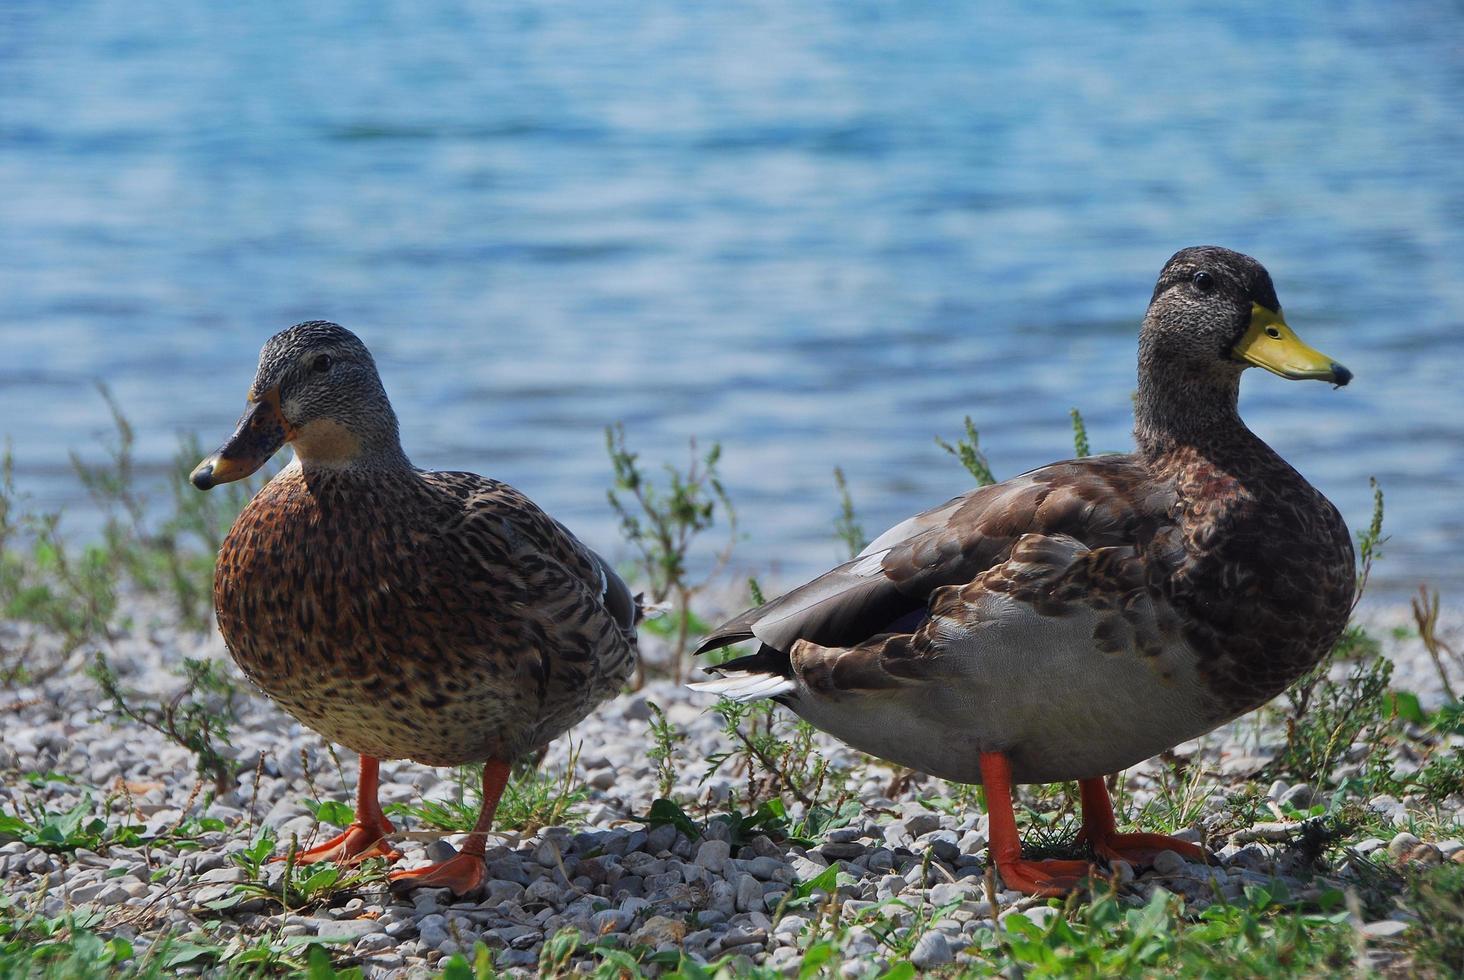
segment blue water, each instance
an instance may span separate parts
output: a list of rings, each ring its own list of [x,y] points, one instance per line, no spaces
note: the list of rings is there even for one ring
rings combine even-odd
[[[1292,326],[1358,375],[1345,391],[1249,373],[1241,407],[1253,426],[1363,526],[1375,474],[1388,492],[1390,541],[1375,580],[1385,591],[1464,583],[1464,124],[1464,17],[1457,4],[1166,4],[1159,11],[1094,4],[798,3],[135,3],[0,4],[0,433],[12,439],[20,484],[39,502],[69,504],[86,525],[67,451],[94,452],[108,415],[91,382],[105,379],[137,427],[147,472],[159,479],[182,431],[218,442],[236,420],[261,342],[288,323],[323,316],[352,326],[374,349],[418,464],[479,470],[516,483],[604,550],[617,554],[600,427],[621,419],[644,460],[681,459],[688,436],[723,443],[726,483],[741,512],[737,565],[787,580],[837,558],[831,469],[842,464],[870,533],[966,487],[966,475],[931,441],[973,415],[999,476],[1071,454],[1068,408],[1084,410],[1096,450],[1128,448],[1135,330],[1159,267],[1177,247],[1210,241],[1253,253],[1270,267]]]

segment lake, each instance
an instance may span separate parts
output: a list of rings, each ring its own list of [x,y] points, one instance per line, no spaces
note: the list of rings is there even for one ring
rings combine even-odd
[[[372,346],[418,465],[477,470],[515,483],[606,553],[625,557],[607,501],[603,425],[620,420],[644,462],[683,461],[688,437],[723,445],[722,471],[741,520],[736,566],[785,582],[836,560],[834,466],[842,466],[868,533],[965,489],[970,479],[934,442],[972,415],[998,477],[1072,455],[1068,410],[1082,409],[1095,451],[1128,449],[1136,330],[1160,266],[1180,246],[1215,242],[1253,254],[1270,268],[1292,327],[1357,374],[1345,390],[1248,373],[1241,408],[1251,425],[1341,507],[1354,531],[1368,522],[1371,475],[1387,492],[1389,541],[1373,582],[1385,596],[1464,579],[1464,17],[1457,4],[1166,4],[1162,9],[1092,4],[786,3],[198,3],[19,2],[0,5],[0,435],[12,441],[18,485],[38,504],[66,506],[79,534],[90,520],[67,453],[97,456],[109,413],[92,384],[104,379],[139,432],[138,455],[157,498],[181,432],[217,445],[238,418],[261,343],[299,319],[337,319]]]

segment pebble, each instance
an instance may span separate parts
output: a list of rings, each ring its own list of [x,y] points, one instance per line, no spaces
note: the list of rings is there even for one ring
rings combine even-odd
[[[910,956],[910,962],[919,970],[931,970],[952,963],[955,958],[955,952],[948,938],[943,932],[933,929],[925,932],[918,940]]]
[[[1407,923],[1393,920],[1381,920],[1364,924],[1361,931],[1367,938],[1376,940],[1397,938],[1407,931],[1409,927]]]
[[[731,853],[731,848],[729,842],[722,840],[706,840],[698,847],[694,861],[696,866],[703,868],[710,872],[719,873],[723,870]]]
[[[1176,875],[1185,871],[1186,863],[1183,857],[1175,851],[1165,850],[1160,852],[1153,858],[1152,866],[1155,873],[1161,875]]]
[[[1395,859],[1402,860],[1422,843],[1417,836],[1407,831],[1399,832],[1388,844],[1387,848],[1389,855]]]

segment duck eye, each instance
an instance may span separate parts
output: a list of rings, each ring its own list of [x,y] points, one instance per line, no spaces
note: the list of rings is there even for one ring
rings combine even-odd
[[[1204,271],[1198,271],[1192,275],[1192,281],[1197,290],[1203,293],[1208,293],[1212,291],[1215,285],[1215,281],[1214,277],[1211,273]]]
[[[311,366],[311,370],[315,373],[322,373],[326,372],[331,368],[333,361],[330,355],[326,354],[321,354],[314,359]]]

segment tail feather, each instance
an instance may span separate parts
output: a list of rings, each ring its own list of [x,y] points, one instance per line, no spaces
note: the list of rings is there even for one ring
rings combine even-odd
[[[797,687],[792,678],[771,673],[757,672],[740,672],[730,676],[719,676],[712,679],[688,684],[689,689],[714,694],[739,702],[745,702],[778,697],[792,693]]]

